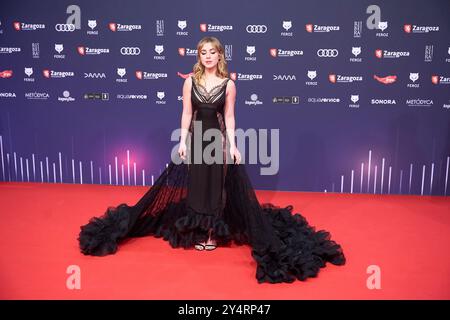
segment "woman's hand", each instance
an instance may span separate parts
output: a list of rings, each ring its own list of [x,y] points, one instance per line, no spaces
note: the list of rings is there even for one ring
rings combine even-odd
[[[179,149],[178,148],[178,153],[180,157],[182,160],[186,160],[187,152],[187,147],[185,142],[180,142]]]
[[[238,149],[234,146],[233,146],[231,147],[230,148],[230,153],[231,157],[234,161],[235,164],[240,164],[241,160],[241,155]]]

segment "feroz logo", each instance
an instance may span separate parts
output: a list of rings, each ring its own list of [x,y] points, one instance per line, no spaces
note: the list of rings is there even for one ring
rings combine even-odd
[[[315,79],[317,75],[317,71],[315,70],[311,71],[308,71],[307,74],[308,78],[311,80]]]
[[[379,21],[378,25],[378,29],[380,29],[383,33],[386,28],[387,30],[388,25],[388,22],[386,21]]]
[[[162,45],[155,45],[155,48],[154,49],[156,53],[158,53],[159,56],[164,50],[164,46]]]
[[[89,28],[93,29],[92,30],[96,28],[97,24],[97,21],[95,20],[88,20],[88,24]]]
[[[63,44],[55,44],[55,48],[54,46],[55,51],[56,51],[60,54],[64,49],[64,48]]]
[[[25,67],[24,70],[25,74],[29,77],[33,74],[33,68],[31,67]]]
[[[126,68],[117,68],[117,74],[122,78],[126,73]]]
[[[287,31],[289,31],[290,28],[291,30],[292,25],[292,21],[283,21],[282,24],[283,28]]]
[[[361,55],[361,47],[352,47],[352,53],[356,58],[360,53]]]
[[[157,95],[157,96],[161,101],[165,96],[165,92],[163,91],[164,92],[159,92],[158,90]]]
[[[419,73],[410,73],[409,77],[411,81],[415,82],[416,81],[419,79]]]
[[[178,27],[183,31],[187,26],[187,21],[185,20],[178,20]]]

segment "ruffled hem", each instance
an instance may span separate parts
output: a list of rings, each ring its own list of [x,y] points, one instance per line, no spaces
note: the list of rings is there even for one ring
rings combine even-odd
[[[214,215],[201,213],[195,211],[191,208],[185,210],[186,214],[178,218],[173,225],[163,225],[159,226],[155,233],[155,237],[160,237],[169,242],[171,246],[175,248],[182,247],[186,249],[191,248],[197,243],[206,241],[209,236],[209,231],[212,230],[212,236],[217,243],[217,245],[225,245],[229,243],[231,239],[229,228],[222,218]]]
[[[114,254],[117,250],[117,243],[126,236],[129,230],[130,214],[131,207],[126,204],[120,204],[120,206],[108,208],[105,214],[100,217],[94,217],[90,219],[88,224],[80,227],[81,230],[78,239],[81,252],[86,255],[103,256],[110,254]]]
[[[122,204],[116,207],[109,207],[103,216],[91,218],[88,224],[81,226],[81,230],[78,239],[81,252],[86,255],[103,256],[117,252],[119,242],[126,237],[140,237],[150,235],[163,239],[169,242],[172,247],[193,248],[196,243],[203,242],[207,240],[209,236],[209,230],[212,230],[212,236],[219,246],[223,246],[229,244],[232,239],[228,226],[221,217],[209,214],[200,213],[186,207],[184,201],[169,207],[165,212],[153,217],[146,217],[145,225],[152,226],[147,232],[143,233],[132,229],[130,221],[135,219],[131,216],[137,214],[133,212],[134,208],[126,204]],[[167,221],[161,221],[160,219],[169,216],[173,217]],[[182,212],[181,216],[178,212]]]
[[[257,268],[256,277],[259,283],[265,282],[274,283],[286,282],[290,283],[296,280],[303,281],[310,277],[316,277],[321,268],[325,267],[327,261],[336,265],[341,265],[345,264],[345,257],[340,246],[330,239],[330,233],[323,230],[317,231],[309,225],[304,217],[297,213],[292,215],[293,206],[288,206],[284,208],[277,207],[271,204],[264,204],[262,207],[264,212],[264,216],[268,218],[280,243],[275,247],[270,243],[266,248],[252,249],[252,255],[257,263]]]
[[[292,282],[296,280],[303,281],[310,277],[316,277],[321,268],[325,267],[327,261],[336,265],[345,265],[345,259],[341,246],[330,240],[330,234],[323,230],[317,231],[307,223],[306,219],[298,213],[292,214],[292,205],[282,208],[269,204],[264,204],[262,214],[271,227],[274,236],[278,241],[273,243],[268,242],[266,246],[252,249],[252,255],[257,264],[256,278],[259,283],[267,282],[271,283]],[[156,237],[160,237],[169,242],[173,248],[192,248],[196,243],[206,241],[208,237],[209,230],[213,230],[213,237],[219,246],[229,245],[232,240],[239,245],[248,243],[248,234],[231,233],[228,225],[221,217],[197,212],[188,208],[183,210],[185,214],[176,218],[175,223],[158,223],[158,217],[153,217],[151,223],[158,226],[152,234]],[[124,203],[116,207],[110,207],[102,217],[94,217],[85,225],[81,227],[81,231],[78,239],[81,251],[85,255],[103,256],[116,253],[119,241],[127,237],[137,236],[130,233],[130,224],[133,208]]]

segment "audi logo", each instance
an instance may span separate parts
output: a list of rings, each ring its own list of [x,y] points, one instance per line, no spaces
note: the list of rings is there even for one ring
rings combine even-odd
[[[338,50],[336,49],[319,49],[317,52],[318,57],[333,57],[333,58],[338,56]]]
[[[75,31],[75,25],[73,24],[56,24],[55,26],[55,30],[59,32],[71,32]]]
[[[246,30],[249,33],[266,33],[267,31],[267,26],[265,25],[247,25]]]
[[[139,55],[140,53],[141,52],[139,47],[123,47],[120,49],[120,53],[123,55]]]

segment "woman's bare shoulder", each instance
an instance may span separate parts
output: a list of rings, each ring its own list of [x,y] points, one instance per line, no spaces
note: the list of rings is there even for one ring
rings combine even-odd
[[[192,84],[193,81],[192,76],[190,76],[186,78],[184,82],[184,86],[186,87],[190,87],[189,88],[193,85]]]
[[[236,86],[234,80],[233,80],[230,78],[228,78],[227,85],[228,88],[232,87],[235,88]]]

